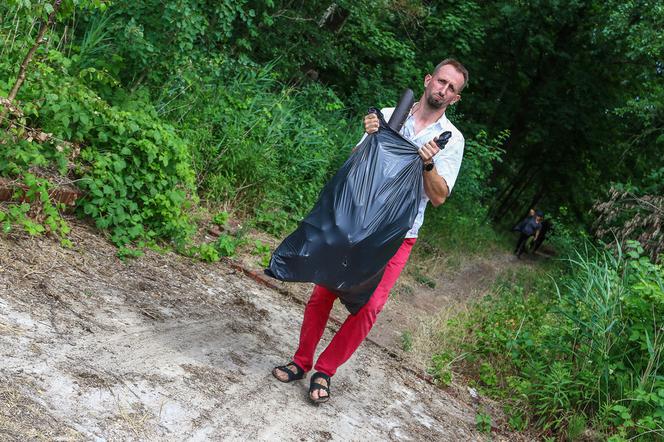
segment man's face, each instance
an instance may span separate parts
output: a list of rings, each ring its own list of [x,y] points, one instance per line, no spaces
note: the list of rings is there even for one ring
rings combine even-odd
[[[458,101],[461,98],[459,92],[464,82],[463,74],[457,70],[453,65],[445,65],[432,75],[428,73],[424,80],[425,92],[425,99],[430,106],[437,109],[444,108]]]

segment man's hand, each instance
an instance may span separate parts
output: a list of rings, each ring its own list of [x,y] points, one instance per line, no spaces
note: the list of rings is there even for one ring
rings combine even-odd
[[[372,134],[378,131],[379,127],[379,119],[376,113],[370,113],[364,117],[364,122],[365,132],[368,134]]]
[[[432,161],[434,156],[441,150],[436,143],[436,137],[434,139],[423,145],[418,151],[418,152],[424,163],[428,163]]]

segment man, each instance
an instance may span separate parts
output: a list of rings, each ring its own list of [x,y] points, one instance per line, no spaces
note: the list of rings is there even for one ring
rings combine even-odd
[[[519,259],[525,248],[525,246],[529,237],[534,236],[535,241],[537,241],[541,227],[541,223],[543,216],[543,212],[538,209],[535,213],[535,217],[527,217],[519,226],[520,235],[516,245],[515,252],[514,252],[518,259]]]
[[[402,135],[420,147],[418,151],[423,163],[423,194],[414,224],[399,249],[388,263],[382,278],[370,299],[356,314],[350,314],[324,351],[320,355],[315,366],[316,372],[311,379],[309,398],[313,403],[327,402],[330,396],[330,379],[341,365],[346,362],[366,337],[387,300],[390,291],[407,261],[423,221],[425,209],[429,200],[435,206],[442,204],[449,195],[457,177],[463,155],[464,139],[462,135],[445,116],[446,109],[460,100],[460,94],[468,80],[468,72],[457,60],[447,59],[437,65],[432,74],[427,74],[424,79],[424,92],[419,102],[415,103],[401,131]],[[316,347],[323,333],[336,296],[324,287],[316,285],[305,309],[298,350],[290,363],[273,369],[272,374],[283,383],[303,378],[312,367]],[[379,128],[379,119],[374,113],[363,118],[366,134],[375,133]],[[436,138],[445,131],[450,131],[452,135],[442,153],[435,142]],[[385,120],[389,120],[394,108],[382,109]]]

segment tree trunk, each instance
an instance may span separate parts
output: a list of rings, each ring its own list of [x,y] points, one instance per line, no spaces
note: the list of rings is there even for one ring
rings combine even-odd
[[[522,178],[513,184],[513,188],[508,195],[495,210],[493,213],[493,219],[498,220],[503,219],[514,207],[519,200],[524,191],[529,188],[529,187],[539,172],[533,168],[526,171],[525,176],[521,175]]]

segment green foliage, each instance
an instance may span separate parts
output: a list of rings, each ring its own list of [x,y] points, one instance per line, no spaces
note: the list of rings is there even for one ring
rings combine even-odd
[[[221,227],[225,226],[229,220],[229,216],[228,212],[222,211],[217,214],[212,218],[212,222],[217,225]]]
[[[585,416],[581,414],[571,415],[568,421],[568,425],[566,430],[566,434],[567,440],[572,441],[580,440],[583,434],[586,429],[587,424],[587,420]]]
[[[254,245],[253,254],[259,256],[260,258],[259,264],[264,268],[268,267],[271,257],[272,252],[269,245],[265,244],[258,240],[256,240]]]
[[[21,13],[28,17],[46,19],[54,10],[53,5],[54,1],[50,0],[7,0],[6,6],[15,9],[17,13]],[[107,6],[108,1],[100,0],[62,0],[60,8],[58,12],[58,19],[62,19],[68,17],[73,14],[76,9],[85,9],[92,10],[96,9],[105,10]]]
[[[32,88],[24,89],[18,97],[26,103],[23,107],[27,117],[22,122],[32,125],[38,124],[55,135],[54,140],[68,139],[84,146],[75,168],[80,187],[87,192],[80,205],[80,210],[94,219],[98,227],[110,229],[114,243],[123,245],[140,240],[152,241],[161,238],[183,240],[191,230],[185,212],[188,203],[186,196],[193,194],[193,177],[189,164],[188,148],[174,133],[173,128],[157,121],[148,111],[124,111],[108,105],[80,82],[68,76],[66,69],[70,61],[57,52],[49,52],[50,64],[36,62],[30,79]],[[55,164],[61,173],[68,173],[69,161],[67,156],[73,149],[71,143],[52,142],[44,146],[22,140],[20,131],[3,154],[8,159],[3,164],[2,174],[21,175],[30,167]],[[43,220],[52,231],[59,216],[52,205],[45,205]],[[35,230],[25,219],[23,225]],[[47,189],[43,185],[40,192],[45,193]]]
[[[193,141],[193,162],[201,195],[210,200],[219,201],[233,201],[237,210],[244,211],[256,216],[257,225],[271,233],[281,234],[300,220],[313,205],[322,186],[347,156],[350,149],[360,137],[361,123],[347,120],[339,101],[331,90],[312,84],[298,90],[284,86],[275,80],[269,68],[261,70],[245,69],[238,71],[225,66],[223,59],[209,61],[215,69],[201,74],[210,87],[199,87],[195,78],[185,80],[192,85],[183,103],[169,104],[170,95],[162,98],[165,104],[159,108],[167,117],[181,122],[183,136]],[[174,85],[171,93],[178,103],[179,90]]]
[[[494,230],[488,220],[488,202],[496,190],[487,184],[495,164],[499,163],[504,152],[500,147],[507,136],[507,132],[502,132],[496,137],[490,138],[486,132],[480,131],[475,138],[467,140],[463,161],[458,179],[447,202],[439,208],[429,208],[420,236],[430,246],[440,248],[449,253],[482,253],[503,241]]]
[[[401,335],[401,339],[402,349],[404,352],[408,352],[412,351],[413,345],[412,333],[409,331],[404,331]]]
[[[579,434],[587,426],[587,415],[597,430],[629,437],[640,436],[644,440],[663,435],[664,421],[664,383],[662,379],[664,340],[661,321],[664,316],[664,269],[642,256],[643,251],[635,242],[625,255],[614,255],[589,249],[569,260],[570,273],[547,276],[540,273],[523,273],[513,281],[507,280],[496,287],[495,294],[484,299],[460,322],[463,326],[459,337],[445,337],[446,341],[458,344],[434,357],[433,367],[441,367],[441,361],[452,361],[454,353],[469,353],[462,361],[475,367],[479,387],[486,393],[507,401],[513,427],[523,426],[525,416],[530,416],[537,426],[555,433]]]
[[[70,230],[68,225],[59,213],[64,209],[63,205],[53,201],[51,197],[51,185],[47,179],[38,176],[31,172],[47,166],[53,164],[62,172],[66,171],[68,163],[65,148],[53,140],[41,144],[33,140],[28,141],[28,135],[22,125],[0,133],[0,141],[4,145],[0,152],[0,176],[12,178],[11,185],[15,189],[12,201],[2,208],[2,232],[8,233],[17,227],[32,235],[37,235],[46,233],[55,235],[60,238],[63,245],[71,245],[66,237]]]
[[[216,242],[214,244],[215,249],[218,251],[221,256],[232,256],[235,254],[237,246],[240,244],[241,240],[233,237],[229,235],[220,235]]]
[[[478,430],[483,433],[487,433],[487,434],[491,432],[491,416],[484,412],[477,413],[475,418],[476,424]]]
[[[114,242],[120,246],[140,240],[153,241],[160,238],[183,241],[192,231],[186,212],[194,194],[194,179],[187,145],[175,132],[174,128],[158,120],[148,104],[144,103],[129,110],[109,105],[81,82],[66,75],[70,61],[57,52],[49,52],[50,64],[36,63],[32,79],[32,88],[20,97],[29,103],[23,107],[29,119],[40,124],[59,139],[67,139],[83,145],[75,169],[79,184],[86,194],[79,206],[80,210],[93,218],[99,228],[110,230]]]
[[[222,234],[213,243],[202,243],[192,246],[180,247],[179,251],[187,256],[207,262],[218,262],[223,257],[230,257],[234,256],[238,247],[243,243],[243,239],[226,234]]]
[[[451,353],[445,352],[436,354],[432,358],[432,363],[428,370],[438,384],[444,386],[449,386],[453,379],[452,365],[455,359]]]
[[[464,157],[457,184],[455,186],[455,197],[460,200],[459,204],[467,214],[479,216],[486,215],[484,202],[495,193],[495,188],[487,186],[488,180],[492,173],[494,166],[502,161],[502,157],[505,152],[501,147],[509,136],[509,132],[505,130],[500,132],[496,137],[490,138],[486,131],[481,130],[477,135],[466,142]]]
[[[192,63],[204,69],[211,54],[227,49],[238,57],[240,65],[254,64],[245,55],[251,51],[250,39],[259,39],[258,26],[266,26],[270,20],[266,13],[274,7],[272,0],[259,1],[237,0],[211,1],[193,0],[163,2],[155,0],[137,2],[125,0],[114,1],[109,11],[114,17],[108,28],[114,37],[111,64],[111,70],[118,75],[124,84],[134,88],[144,82],[158,88],[172,78],[174,72],[192,71]]]
[[[202,261],[209,262],[217,262],[221,259],[218,251],[213,244],[204,243],[192,247],[188,249],[185,253],[185,255],[196,258]]]

